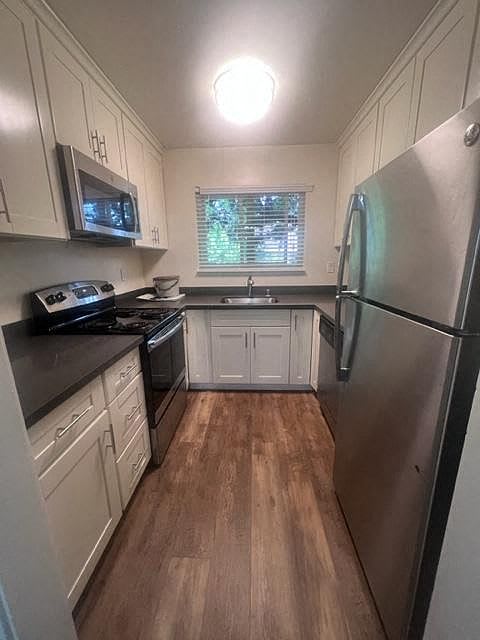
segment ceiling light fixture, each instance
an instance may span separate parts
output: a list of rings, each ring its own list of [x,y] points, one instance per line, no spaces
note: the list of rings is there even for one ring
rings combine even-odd
[[[241,58],[232,62],[223,69],[214,82],[215,99],[218,107],[223,116],[229,121],[241,125],[249,124],[263,117],[271,106],[275,90],[275,81],[269,68],[258,60],[251,58]]]

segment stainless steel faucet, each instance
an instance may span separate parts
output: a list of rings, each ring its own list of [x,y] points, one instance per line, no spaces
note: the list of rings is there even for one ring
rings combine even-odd
[[[252,275],[249,275],[246,284],[248,292],[248,297],[252,297],[253,295],[253,287],[255,283],[254,282]]]

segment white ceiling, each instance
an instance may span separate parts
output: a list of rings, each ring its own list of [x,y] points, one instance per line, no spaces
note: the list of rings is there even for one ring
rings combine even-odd
[[[335,141],[340,133],[434,4],[435,0],[84,0],[47,0],[50,5],[167,147],[285,144],[303,144]],[[271,110],[262,121],[243,127],[225,122],[219,114],[213,99],[212,84],[218,69],[230,60],[243,55],[256,56],[272,68],[278,81],[277,93]]]

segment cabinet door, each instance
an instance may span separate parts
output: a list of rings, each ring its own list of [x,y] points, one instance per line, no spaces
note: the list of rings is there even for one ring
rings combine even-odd
[[[318,310],[314,310],[313,313],[312,340],[311,357],[310,378],[310,382],[314,390],[318,390],[318,374],[320,351],[320,335],[319,330],[320,318],[320,314]]]
[[[135,241],[135,245],[149,247],[153,246],[152,232],[149,220],[146,190],[145,171],[145,139],[142,134],[129,119],[123,116],[123,122],[125,145],[127,175],[130,182],[136,186],[138,198],[138,206],[142,238]]]
[[[251,382],[254,384],[288,384],[289,378],[290,327],[251,327],[252,348],[251,365]]]
[[[9,232],[50,237],[61,237],[65,235],[60,201],[54,199],[54,168],[51,163],[44,144],[48,137],[45,129],[48,112],[44,80],[39,62],[39,52],[34,19],[22,3],[15,0],[0,0],[0,56],[3,62],[0,71],[0,112],[1,116],[0,139],[0,232]]]
[[[74,606],[114,530],[121,516],[121,505],[112,444],[112,439],[107,413],[103,412],[55,462],[39,478],[55,547],[57,551],[70,604]]]
[[[290,353],[290,384],[297,385],[308,385],[310,381],[310,374],[312,339],[313,311],[306,309],[293,310],[291,315],[292,319],[291,326]]]
[[[210,384],[212,381],[212,370],[210,340],[210,333],[209,310],[187,310],[186,333],[187,354],[188,370],[188,378],[190,383],[197,384]]]
[[[153,239],[155,247],[159,249],[168,249],[168,244],[166,214],[164,188],[162,158],[147,142],[145,149],[145,169],[147,200],[149,221],[152,228]]]
[[[373,174],[374,170],[375,148],[378,114],[378,104],[376,104],[364,118],[355,131],[356,144],[355,161],[355,187]]]
[[[90,80],[88,74],[70,53],[44,28],[39,26],[51,110],[53,118],[55,135],[57,142],[73,146],[90,157],[94,157],[92,136],[93,124],[93,116],[91,110]]]
[[[335,218],[335,236],[334,240],[335,246],[340,246],[342,240],[346,211],[350,197],[354,190],[355,184],[355,140],[352,136],[341,148],[339,152],[339,164],[337,186],[336,213]]]
[[[410,121],[415,64],[416,60],[412,59],[390,86],[379,101],[379,131],[377,148],[376,169],[380,168],[401,154],[413,141],[409,141]]]
[[[124,153],[124,140],[122,130],[122,115],[120,109],[111,99],[96,83],[92,81],[91,86],[92,104],[95,130],[98,132],[98,142],[101,162],[107,167],[114,172],[125,177],[127,175],[126,171]]]
[[[213,373],[213,382],[219,384],[246,384],[250,383],[250,327],[212,327],[211,331],[212,347]]]
[[[471,48],[475,23],[475,3],[470,0],[464,0],[457,3],[436,29],[417,54],[414,87],[413,105],[415,116],[413,123],[412,140],[417,141],[445,121],[463,107]]]

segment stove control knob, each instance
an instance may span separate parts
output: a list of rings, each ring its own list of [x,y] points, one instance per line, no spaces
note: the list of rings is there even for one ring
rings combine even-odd
[[[56,299],[54,295],[52,293],[45,298],[45,302],[49,305],[51,305],[55,303],[56,301]]]
[[[67,298],[63,292],[62,291],[55,293],[55,300],[58,302],[62,302],[67,299]]]
[[[114,290],[114,288],[113,284],[109,283],[106,283],[101,286],[101,291],[104,292],[109,292]]]

